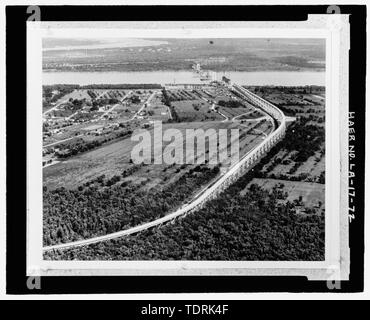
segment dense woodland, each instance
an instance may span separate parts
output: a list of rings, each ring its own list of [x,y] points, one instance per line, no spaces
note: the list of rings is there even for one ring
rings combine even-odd
[[[219,172],[219,167],[210,168],[205,166],[198,166],[183,175],[176,181],[169,184],[161,190],[157,188],[144,192],[140,190],[140,186],[134,186],[121,180],[127,176],[127,169],[120,174],[110,178],[102,176],[79,187],[75,190],[69,190],[62,187],[51,191],[44,188],[43,196],[44,208],[43,220],[44,228],[44,244],[48,245],[73,241],[122,230],[161,217],[188,199],[195,190],[215,177]]]

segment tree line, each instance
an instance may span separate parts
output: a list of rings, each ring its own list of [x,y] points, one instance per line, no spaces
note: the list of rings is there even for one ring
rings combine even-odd
[[[216,199],[209,201],[204,208],[183,218],[178,220],[173,224],[167,224],[159,228],[147,230],[136,235],[78,248],[46,253],[44,257],[48,259],[73,260],[249,260],[314,261],[324,260],[325,237],[324,232],[324,218],[318,215],[300,216],[295,213],[295,204],[288,201],[282,205],[279,200],[286,198],[286,194],[274,189],[269,192],[255,185],[251,186],[246,194],[241,196],[240,191],[244,189],[250,178],[246,175]]]

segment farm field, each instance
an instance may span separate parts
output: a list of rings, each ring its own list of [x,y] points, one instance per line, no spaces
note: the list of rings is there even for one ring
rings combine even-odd
[[[89,95],[87,90],[81,90],[77,89],[75,90],[69,94],[66,95],[61,98],[60,100],[64,101],[67,100],[67,101],[70,99],[76,99],[83,100],[81,99],[91,100],[91,99],[90,95]]]
[[[54,189],[62,186],[73,189],[82,184],[103,174],[107,177],[111,177],[132,166],[130,162],[131,152],[136,143],[129,138],[126,138],[103,146],[91,151],[76,156],[44,169],[44,184],[50,189]],[[256,144],[260,143],[263,138],[262,132],[268,132],[271,128],[271,124],[267,123],[262,124],[258,124],[251,122],[240,131],[240,155],[241,155],[253,148]],[[149,177],[152,185],[154,180],[158,182],[169,179],[180,166],[173,166],[169,171],[168,167],[165,174],[163,171],[167,165],[156,165],[152,164],[145,166],[136,172],[134,176],[130,180],[140,182]],[[206,130],[212,128],[218,129],[225,128],[239,128],[238,124],[230,122],[193,122],[187,123],[165,124],[162,129],[175,128],[180,130],[185,138],[185,129],[200,128]],[[161,151],[157,147],[153,147],[153,143],[148,147],[155,156]],[[210,140],[217,139],[217,136],[212,136]],[[164,143],[163,149],[167,146]],[[140,174],[142,178],[138,179]],[[162,177],[167,175],[168,178]],[[186,144],[186,140],[182,143]],[[250,129],[252,130],[247,134]]]
[[[131,90],[121,89],[111,89],[113,90],[105,89],[76,89],[72,92],[62,97],[61,100],[77,99],[80,100],[85,99],[89,101],[93,100],[94,99],[121,99]]]
[[[296,177],[302,174],[306,174],[314,178],[320,175],[322,173],[321,172],[325,171],[325,156],[320,156],[322,155],[318,152],[313,156],[309,157],[302,165],[298,167],[295,173]]]
[[[258,118],[264,116],[262,113],[254,109],[242,108],[234,108],[220,107],[219,110],[221,113],[228,117],[229,120],[234,119],[232,118],[239,117],[236,119],[240,120],[245,119],[251,119]]]
[[[245,114],[243,114],[237,117],[237,120],[245,120],[254,119],[258,119],[264,116],[264,114],[263,114],[257,110],[253,110],[255,111],[251,111]]]
[[[252,184],[256,184],[265,189],[266,190],[271,190],[275,187],[282,191],[287,193],[288,196],[286,200],[287,201],[293,202],[301,197],[303,206],[310,208],[315,208],[322,212],[325,207],[325,185],[323,184],[309,182],[295,181],[291,181],[275,179],[265,179],[255,178],[247,185],[246,189],[248,189]],[[243,190],[242,194],[247,191]]]
[[[56,104],[60,103],[64,101],[68,101],[70,99],[75,99],[82,100],[84,99],[91,102],[92,98],[97,98],[108,91],[109,90],[99,89],[90,90],[84,89],[76,89],[71,92],[67,94],[62,96],[56,103]]]
[[[211,99],[212,95],[208,93],[207,95],[208,90],[205,89],[201,90],[196,89],[192,90],[187,90],[183,89],[179,90],[174,90],[166,90],[167,97],[169,102],[173,108],[175,113],[178,120],[182,122],[199,121],[212,121],[223,120],[224,118],[213,110],[212,109],[212,105],[213,103]]]
[[[230,120],[238,116],[245,114],[244,119],[252,119],[262,117],[263,113],[259,112],[256,108],[246,101],[241,99],[234,95],[224,88],[214,87],[207,87],[200,90],[201,89],[185,90],[167,90],[168,98],[174,108],[181,122],[182,121],[210,121],[223,120],[227,119]],[[218,113],[214,112],[214,109],[218,109]]]
[[[171,101],[193,100],[197,100],[201,98],[202,97],[207,97],[207,95],[201,90],[195,90],[175,89],[171,89],[166,91]]]
[[[172,106],[173,106],[181,121],[187,122],[192,121],[215,121],[225,119],[221,115],[211,110],[211,105],[207,102],[197,99],[199,100],[188,100],[178,101],[172,102]]]
[[[223,93],[216,96],[214,99],[216,103],[221,103],[222,105],[225,101],[227,103],[240,102],[243,106],[243,107],[247,109],[245,112],[247,112],[251,110],[255,110],[256,108],[251,104],[247,101],[243,99],[241,99],[236,95],[229,92],[228,91],[227,95],[223,94]]]
[[[86,91],[89,93],[89,94],[91,98],[96,99],[116,99],[121,100],[130,90],[119,89],[109,90],[100,89],[96,89],[92,90],[90,89]]]
[[[132,118],[137,111],[139,110],[139,106],[133,106],[129,105],[126,103],[122,103],[122,104],[115,107],[114,109],[114,113],[109,113],[110,117],[114,115],[115,120],[120,121],[126,121]]]
[[[296,180],[312,182],[322,182],[323,176],[325,173],[325,155],[323,151],[318,151],[313,155],[307,158],[304,162],[300,163],[295,162],[294,160],[297,155],[296,151],[281,150],[262,168],[261,173],[268,178],[284,179],[289,180]]]

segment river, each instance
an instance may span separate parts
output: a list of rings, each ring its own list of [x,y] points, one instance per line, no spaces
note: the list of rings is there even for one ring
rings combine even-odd
[[[203,83],[196,74],[190,71],[156,71],[134,72],[51,72],[43,72],[43,85],[60,84],[76,84],[80,85],[95,84],[138,84],[149,83],[164,84],[175,83],[179,84],[184,83]],[[272,71],[250,72],[239,72],[231,71],[224,74],[234,82],[244,85],[271,85],[292,86],[315,85],[325,85],[325,72],[301,71]],[[224,73],[219,73],[219,79]]]

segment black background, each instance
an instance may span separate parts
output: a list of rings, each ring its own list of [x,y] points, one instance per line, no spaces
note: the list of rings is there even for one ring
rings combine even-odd
[[[309,281],[303,277],[283,277],[191,276],[151,277],[147,276],[135,277],[131,276],[117,277],[41,277],[41,290],[29,290],[26,285],[26,105],[26,34],[27,6],[7,6],[6,11],[6,69],[7,179],[7,294],[50,294],[73,293],[142,293],[235,292],[363,292],[364,235],[364,167],[365,133],[365,83],[366,61],[366,6],[340,6],[341,14],[350,14],[350,23],[351,41],[349,82],[350,86],[349,109],[356,112],[355,122],[356,139],[355,143],[356,157],[354,185],[356,189],[356,196],[354,204],[356,208],[356,218],[350,225],[351,270],[350,281],[341,282],[341,289],[332,291],[327,288],[326,281]],[[196,6],[146,6],[41,6],[41,21],[160,21],[164,20],[259,21],[282,21],[286,20],[297,21],[306,20],[308,14],[326,14],[327,6]],[[32,189],[32,181],[28,182]]]

